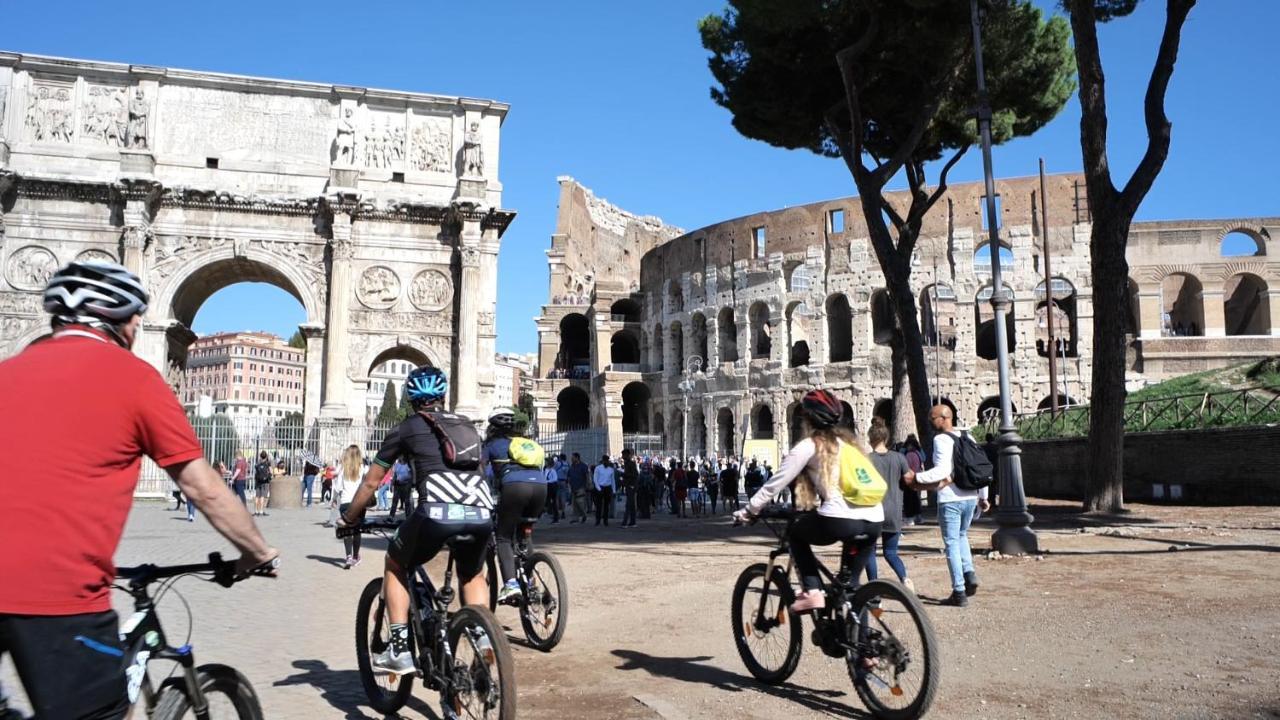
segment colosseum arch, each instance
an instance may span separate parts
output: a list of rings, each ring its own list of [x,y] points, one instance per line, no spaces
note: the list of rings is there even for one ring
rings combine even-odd
[[[684,308],[684,298],[680,280],[676,279],[667,281],[668,286],[666,296],[668,308],[668,312],[673,314],[682,312]]]
[[[919,304],[921,323],[921,332],[925,345],[953,349],[956,341],[956,296],[953,288],[945,283],[936,283],[925,287],[920,293]]]
[[[683,453],[684,441],[686,430],[685,416],[682,410],[676,408],[671,411],[670,417],[669,430],[665,439],[666,443],[666,449],[672,452]]]
[[[976,420],[979,425],[984,425],[992,421],[993,416],[995,422],[998,422],[1001,411],[1001,404],[1000,397],[998,396],[990,396],[982,400],[978,407],[976,415]]]
[[[702,312],[694,312],[691,317],[691,328],[692,354],[701,359],[703,368],[707,365],[709,360],[708,355],[708,343],[706,317]]]
[[[670,345],[672,352],[673,371],[677,373],[683,373],[686,367],[686,360],[684,344],[684,330],[681,321],[673,321],[669,329],[670,337]]]
[[[590,366],[591,350],[589,324],[585,315],[578,313],[568,313],[559,322],[560,350],[557,357],[556,364],[559,369],[571,373],[577,368]]]
[[[612,303],[610,310],[611,319],[622,322],[640,322],[641,318],[641,308],[638,302],[630,298],[621,298]]]
[[[774,421],[774,416],[772,408],[768,403],[761,403],[751,410],[751,431],[752,439],[765,440],[770,440],[775,438]]]
[[[796,400],[788,405],[786,412],[786,417],[788,432],[788,445],[793,446],[801,440],[804,436],[803,418],[800,409],[800,401]]]
[[[882,288],[872,292],[869,302],[869,310],[871,321],[871,342],[880,345],[888,345],[892,342],[896,321],[894,314],[893,305],[887,290]]]
[[[895,416],[894,409],[894,404],[892,398],[881,398],[874,404],[872,413],[873,417],[877,417],[884,421],[888,427],[893,428]]]
[[[716,420],[717,430],[717,453],[719,457],[727,457],[736,455],[736,433],[734,413],[729,407],[722,407],[717,412]]]
[[[1125,333],[1134,337],[1139,337],[1141,333],[1140,285],[1130,277],[1127,284],[1127,310],[1125,318]]]
[[[649,411],[651,395],[649,387],[642,382],[632,382],[623,387],[622,394],[622,429],[624,433],[648,433],[649,429],[650,411]]]
[[[1161,281],[1162,305],[1162,334],[1166,336],[1203,336],[1205,329],[1205,319],[1203,303],[1203,287],[1201,282],[1196,276],[1186,272],[1173,272],[1165,276]]]
[[[808,293],[812,284],[812,272],[807,264],[802,262],[798,262],[788,267],[786,280],[788,291],[794,293]]]
[[[624,329],[616,332],[612,335],[610,345],[610,361],[612,365],[638,365],[641,361],[641,344],[637,335],[632,329]]]
[[[736,362],[739,358],[737,343],[737,327],[734,307],[725,307],[720,311],[717,322],[718,327],[719,359],[721,363]]]
[[[853,355],[852,334],[852,315],[848,297],[841,293],[830,295],[826,302],[828,360],[833,363],[850,361]]]
[[[1057,397],[1057,403],[1060,408],[1064,408],[1069,407],[1078,403],[1068,395],[1064,393],[1059,393]],[[1052,409],[1053,398],[1052,394],[1043,398],[1037,406],[1037,410],[1042,411]]]
[[[767,359],[771,356],[772,348],[772,329],[770,323],[770,309],[767,303],[759,301],[752,304],[749,309],[750,335],[751,339],[750,358],[755,359]]]
[[[665,362],[664,357],[664,330],[662,324],[658,323],[654,329],[652,337],[652,368],[656,371],[663,371]]]
[[[1243,224],[1237,224],[1226,227],[1219,238],[1219,254],[1223,257],[1245,257],[1256,256],[1260,257],[1266,255],[1266,239],[1265,232]]]
[[[1036,330],[1036,346],[1038,354],[1042,357],[1048,357],[1051,351],[1057,356],[1076,357],[1078,344],[1077,295],[1074,285],[1063,277],[1052,277],[1050,284],[1052,291],[1052,300],[1048,295],[1044,281],[1040,282],[1034,289]],[[1054,347],[1050,348],[1048,333],[1049,312],[1053,312],[1054,336]]]
[[[808,322],[811,314],[806,304],[801,301],[796,301],[789,304],[786,311],[786,316],[789,366],[793,368],[810,365],[810,356],[809,333]]]
[[[976,354],[983,359],[995,360],[998,355],[997,333],[994,318],[994,311],[990,304],[994,289],[990,283],[979,290],[975,298],[975,342]],[[1015,315],[1016,303],[1012,302],[1015,298],[1012,287],[1006,283],[1004,287],[1010,301],[1006,317],[1006,344],[1008,352],[1013,353],[1016,348]]]
[[[1257,275],[1250,273],[1237,273],[1228,278],[1224,284],[1224,309],[1225,329],[1227,335],[1269,335],[1271,330],[1270,304],[1268,283]]]
[[[556,397],[557,408],[556,415],[556,432],[564,432],[584,429],[591,426],[590,399],[586,391],[576,386],[569,386],[562,389]]]
[[[706,419],[702,404],[695,404],[689,414],[688,424],[688,437],[687,450],[690,455],[706,455],[708,447],[706,435]]]

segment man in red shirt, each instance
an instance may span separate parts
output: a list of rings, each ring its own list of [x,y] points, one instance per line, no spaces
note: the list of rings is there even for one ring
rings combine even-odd
[[[278,553],[264,541],[245,508],[203,458],[202,449],[173,392],[156,371],[130,351],[149,298],[137,276],[113,263],[75,262],[55,273],[44,293],[44,309],[52,315],[52,336],[0,363],[0,435],[11,450],[0,454],[0,498],[4,499],[5,517],[0,529],[0,583],[0,657],[10,653],[38,718],[122,718],[128,710],[124,672],[114,649],[120,647],[115,613],[111,610],[110,587],[115,575],[113,559],[129,512],[142,456],[146,455],[167,471],[188,499],[206,515],[213,526],[242,553],[237,568],[242,574],[272,561]]]

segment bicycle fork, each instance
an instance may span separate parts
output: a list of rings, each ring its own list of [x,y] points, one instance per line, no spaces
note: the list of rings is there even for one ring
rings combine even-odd
[[[774,616],[766,618],[766,609],[769,592],[769,587],[774,578],[776,569],[782,569],[784,578],[790,577],[792,561],[788,547],[782,547],[770,552],[769,561],[766,568],[760,600],[753,627],[746,628],[747,635],[751,635],[753,630],[768,630],[786,624],[788,620],[788,611],[786,594],[783,587],[779,586],[779,606]],[[781,556],[786,556],[786,563],[778,561]]]

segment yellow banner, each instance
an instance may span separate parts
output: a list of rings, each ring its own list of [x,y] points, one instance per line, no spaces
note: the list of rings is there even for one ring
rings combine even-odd
[[[770,439],[749,439],[744,442],[742,460],[744,466],[754,459],[761,464],[767,463],[776,471],[780,464],[780,451],[778,441]]]

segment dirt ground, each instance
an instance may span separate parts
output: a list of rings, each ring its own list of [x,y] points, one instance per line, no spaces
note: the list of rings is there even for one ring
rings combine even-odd
[[[932,522],[905,531],[903,555],[938,634],[943,650],[941,688],[929,718],[1020,718],[1280,718],[1280,555],[1280,508],[1136,506],[1123,517],[1082,517],[1071,504],[1033,502],[1043,554],[1039,558],[977,559],[982,588],[965,610],[935,605],[949,589],[937,526]],[[749,677],[733,646],[729,594],[741,569],[767,558],[767,530],[732,528],[727,518],[679,519],[663,514],[634,528],[539,524],[535,542],[561,557],[572,593],[567,636],[550,655],[515,645],[520,718],[868,718],[840,662],[830,659],[807,642],[799,668],[786,686],[764,687]],[[180,587],[196,614],[192,638],[199,661],[233,664],[251,678],[269,719],[373,718],[359,685],[351,636],[358,591],[380,571],[383,543],[369,542],[364,563],[352,571],[339,570],[341,546],[320,524],[326,512],[317,509],[275,512],[260,521],[269,539],[283,550],[286,563],[280,580],[247,582],[228,590],[192,581]],[[222,545],[212,530],[156,503],[135,506],[117,561],[192,562]],[[187,633],[186,612],[175,598],[160,603],[162,621],[173,640]],[[438,699],[419,687],[403,718],[437,717]],[[975,549],[986,550],[994,525],[984,517],[970,533]],[[520,635],[515,611],[501,608],[498,619]],[[6,661],[0,680],[12,693],[16,681]]]

